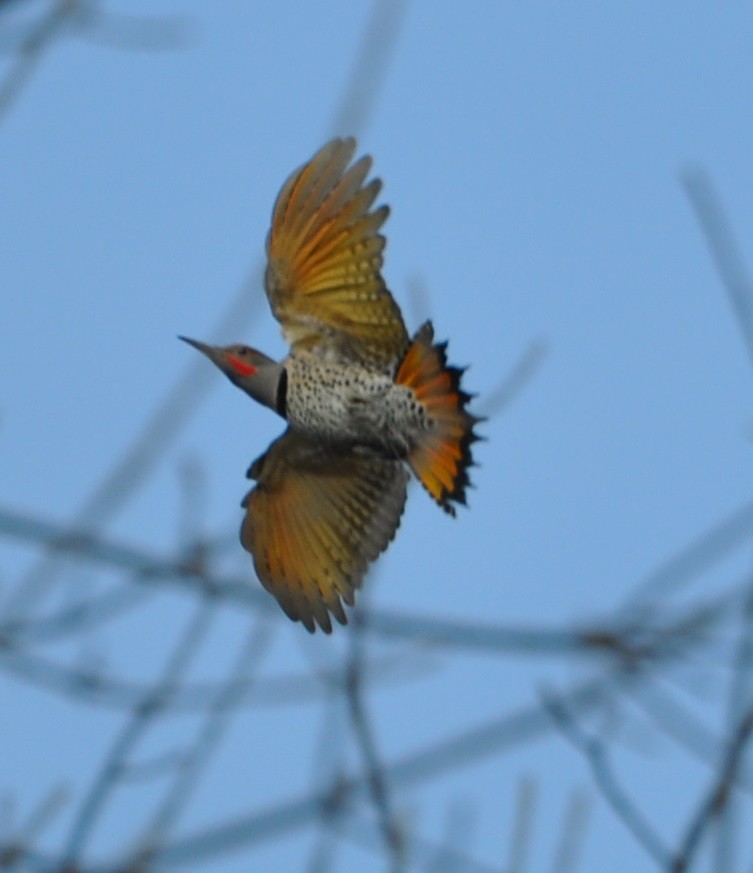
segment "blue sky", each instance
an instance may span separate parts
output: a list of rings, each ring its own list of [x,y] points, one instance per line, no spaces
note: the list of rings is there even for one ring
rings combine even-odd
[[[358,145],[373,156],[390,206],[385,274],[412,330],[429,315],[482,405],[534,342],[547,348],[539,369],[511,405],[484,425],[469,510],[450,521],[415,487],[398,537],[367,586],[372,607],[459,620],[558,628],[610,614],[659,563],[751,498],[752,374],[743,339],[680,178],[688,168],[703,166],[721,196],[743,254],[753,259],[753,9],[747,3],[416,3],[408,3],[380,93]],[[0,124],[0,325],[0,503],[61,524],[71,520],[195,358],[175,335],[250,343],[279,358],[286,350],[262,294],[259,272],[271,206],[282,180],[333,133],[332,123],[371,12],[370,2],[122,2],[102,6],[122,13],[176,16],[185,24],[185,44],[164,52],[123,51],[93,41],[72,27],[51,46]],[[653,870],[647,857],[599,800],[584,762],[555,731],[543,741],[398,794],[396,804],[420,829],[437,834],[451,804],[470,807],[475,823],[474,853],[492,863],[506,861],[520,778],[534,779],[539,796],[531,870],[547,870],[570,792],[590,792],[594,806],[579,870]],[[280,430],[280,423],[214,374],[196,369],[197,391],[212,386],[150,476],[104,530],[114,538],[167,555],[180,544],[181,474],[187,463],[200,470],[200,498],[193,522],[204,535],[234,540],[247,465]],[[519,706],[535,704],[540,690],[587,674],[594,665],[405,649],[420,676],[374,692],[370,700],[381,749],[389,759]],[[0,791],[12,794],[22,818],[46,789],[64,783],[77,798],[97,768],[119,723],[118,713],[85,710],[0,675],[4,738],[0,753]],[[321,707],[245,710],[187,814],[185,829],[304,792],[326,757],[318,748],[327,723]],[[683,832],[693,794],[710,774],[635,718],[624,738],[624,779],[637,790],[657,781],[642,799],[670,836]],[[164,656],[166,628],[185,620],[185,600],[168,598],[55,654],[63,659],[102,657],[115,674],[137,675]],[[341,659],[346,638],[303,640],[301,628],[280,626],[268,660],[270,676]],[[230,855],[212,870],[306,869],[311,831],[252,855]],[[223,616],[196,669],[207,678],[221,673],[243,634],[244,615]],[[104,855],[140,801],[123,796],[91,844]],[[10,591],[34,553],[3,539],[0,593]],[[721,590],[748,569],[747,546],[703,580],[696,593]],[[219,337],[213,326],[247,284],[248,315]],[[0,31],[42,14],[50,4],[31,2],[0,13]],[[347,846],[336,869],[383,869],[376,857]],[[718,711],[719,677],[711,670],[697,682],[712,721]],[[222,559],[256,586],[247,556],[230,545]],[[88,570],[68,580],[65,596],[107,583]],[[65,837],[75,803],[44,833],[49,848]],[[345,760],[357,772],[358,754],[350,747]]]

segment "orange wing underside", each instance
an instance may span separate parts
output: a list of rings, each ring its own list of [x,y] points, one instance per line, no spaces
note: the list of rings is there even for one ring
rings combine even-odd
[[[351,607],[368,566],[388,545],[398,527],[406,497],[407,473],[399,462],[352,452],[332,455],[288,430],[251,469],[259,484],[245,498],[246,515],[241,528],[241,542],[253,555],[258,577],[291,619],[300,621],[312,632],[317,624],[329,634],[332,628],[330,615],[343,624],[347,623],[343,602]]]
[[[270,304],[291,346],[321,350],[382,368],[388,367],[403,354],[408,338],[400,311],[381,277],[385,241],[379,230],[389,214],[386,205],[369,212],[382,184],[377,180],[364,184],[372,162],[365,156],[348,168],[356,145],[352,138],[330,142],[284,184],[275,206],[267,246],[266,288]]]

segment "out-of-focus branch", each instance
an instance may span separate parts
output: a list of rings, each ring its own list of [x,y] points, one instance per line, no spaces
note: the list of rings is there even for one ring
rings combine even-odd
[[[701,641],[734,603],[723,600],[696,609],[658,626],[641,625],[634,617],[622,623],[569,630],[509,627],[426,618],[371,610],[363,630],[389,637],[472,650],[537,653],[545,655],[564,654],[598,654],[636,661],[653,655],[654,648],[675,645],[681,650]],[[142,551],[85,533],[67,532],[62,527],[0,509],[0,533],[37,542],[56,543],[56,549],[64,553],[84,556],[88,560],[129,571],[136,583],[163,583],[200,594],[210,593],[223,604],[259,608],[279,616],[278,610],[270,597],[243,578],[213,576],[202,567],[179,560],[154,557]],[[12,620],[0,623],[0,634],[15,638],[25,625]]]
[[[507,868],[510,873],[526,873],[532,845],[532,840],[537,799],[537,791],[536,784],[531,777],[524,777],[519,784],[517,793],[516,808],[512,836],[510,842],[510,861]]]
[[[88,561],[124,570],[132,574],[134,582],[152,584],[158,580],[169,580],[171,584],[188,588],[199,594],[213,593],[224,602],[249,605],[277,614],[277,609],[272,601],[260,588],[249,585],[246,579],[211,578],[201,568],[183,560],[157,558],[140,549],[119,544],[83,530],[72,529],[18,513],[0,509],[0,533],[15,539],[38,543],[57,553],[82,557]],[[8,615],[0,624],[0,634],[19,635],[27,622]]]
[[[733,229],[709,175],[701,166],[686,170],[682,175],[682,182],[700,225],[716,267],[740,327],[750,360],[753,366],[753,284],[735,239]]]
[[[424,870],[428,873],[499,873],[500,869],[498,864],[485,863],[473,857],[449,841],[439,842],[427,839],[413,831],[405,833],[405,845],[410,847],[409,859],[410,869]],[[353,810],[349,810],[333,822],[332,827],[344,838],[358,845],[375,850],[383,849],[382,829],[378,823],[373,823],[356,814]]]
[[[187,31],[185,21],[175,16],[136,16],[105,12],[95,0],[55,0],[45,14],[30,25],[25,26],[12,48],[15,56],[10,69],[0,83],[0,121],[13,105],[53,42],[66,32],[80,35],[113,48],[149,52],[179,48],[185,46]]]
[[[725,809],[736,781],[736,775],[740,762],[753,734],[753,706],[745,714],[731,737],[717,776],[692,819],[685,836],[676,853],[666,866],[669,873],[684,873],[688,870],[698,851],[709,827]]]
[[[249,633],[228,678],[217,694],[207,712],[203,727],[192,749],[183,756],[172,786],[159,805],[150,822],[140,838],[137,862],[133,865],[135,870],[144,867],[163,844],[193,792],[200,776],[229,723],[230,717],[240,702],[239,688],[247,688],[251,682],[250,670],[258,671],[261,660],[271,641],[271,627],[265,622]]]
[[[552,873],[575,873],[584,842],[587,822],[591,806],[590,800],[580,792],[574,792],[571,797],[563,823],[560,840],[555,853],[551,869]]]
[[[42,18],[30,29],[16,51],[16,58],[5,78],[0,83],[0,121],[20,95],[23,88],[39,64],[46,49],[75,15],[81,0],[58,0]]]
[[[102,3],[91,0],[80,0],[81,7],[76,18],[77,34],[89,41],[97,43],[107,48],[130,52],[143,52],[150,53],[176,50],[185,48],[190,41],[191,31],[188,20],[179,15],[142,14],[136,15],[102,9]]]
[[[20,648],[4,653],[0,650],[0,668],[40,688],[96,706],[119,709],[133,709],[149,690],[141,683],[110,676],[88,667],[76,667],[58,663],[44,656]],[[315,682],[309,673],[282,674],[251,680],[243,680],[233,690],[243,704],[259,707],[304,706],[341,693],[347,682],[345,668],[335,666],[318,671]],[[420,652],[389,653],[371,660],[364,668],[363,680],[370,688],[413,681],[435,669]],[[216,696],[218,687],[216,682],[179,683],[169,689],[161,712],[180,713],[204,711]]]
[[[648,716],[657,727],[674,742],[694,755],[706,764],[714,768],[718,766],[719,751],[721,744],[720,738],[691,712],[671,695],[670,690],[661,686],[659,677],[647,670],[644,674],[642,682],[627,687],[631,698]],[[736,775],[738,785],[753,796],[753,769],[741,763]]]
[[[395,49],[407,7],[407,0],[375,0],[370,18],[365,28],[339,107],[335,111],[330,127],[331,135],[350,135],[362,132],[373,114],[378,96],[382,88],[386,72]]]
[[[753,583],[752,583],[741,615],[738,646],[734,658],[734,668],[728,695],[727,713],[728,733],[732,733],[737,725],[743,722],[747,708],[753,704]],[[737,800],[730,791],[730,796],[719,813],[715,844],[715,873],[731,873],[736,867],[735,858],[738,847],[738,833],[741,815]],[[740,782],[748,775],[743,758],[737,766],[736,781]]]
[[[643,622],[656,608],[657,604],[664,603],[670,595],[680,589],[688,586],[737,548],[753,539],[753,501],[749,501],[705,530],[684,547],[664,561],[633,588],[621,611],[627,616],[633,615],[636,622]]]
[[[43,797],[22,826],[7,835],[5,845],[0,847],[0,870],[12,870],[17,864],[28,847],[34,846],[41,833],[60,810],[67,797],[67,792],[62,788],[56,788]]]
[[[553,728],[552,716],[539,706],[532,706],[504,715],[497,719],[421,749],[384,766],[383,773],[393,787],[415,786],[494,754],[533,741]],[[154,861],[158,867],[167,869],[205,861],[240,848],[277,838],[319,818],[323,806],[333,801],[328,792],[319,792],[253,813],[216,827],[209,828],[166,845]],[[612,693],[615,683],[634,681],[631,672],[617,670],[578,685],[559,698],[567,704],[569,712],[582,714],[599,707],[607,693]],[[337,788],[338,802],[345,803],[367,795],[369,791],[369,775],[344,780]]]
[[[20,642],[24,645],[47,643],[85,633],[124,616],[127,612],[143,606],[155,591],[145,586],[134,585],[130,580],[122,584],[111,588],[105,592],[63,607],[57,611],[35,619],[33,622],[0,622],[0,644]]]
[[[669,863],[671,856],[668,848],[636,804],[631,800],[621,787],[612,769],[607,748],[600,740],[587,734],[577,722],[569,706],[561,699],[547,693],[544,698],[545,707],[567,740],[584,755],[590,767],[594,778],[603,796],[618,817],[631,832],[637,841],[655,861],[664,867]]]
[[[445,814],[444,837],[442,842],[434,851],[434,856],[429,867],[430,873],[467,873],[478,866],[478,862],[470,858],[469,851],[472,841],[473,831],[478,819],[476,809],[466,802],[451,802]],[[416,845],[420,840],[413,831],[406,830],[405,842],[410,848],[410,860],[414,864]],[[493,868],[498,871],[498,865]]]
[[[316,792],[299,799],[283,803],[173,841],[163,846],[150,862],[157,869],[178,868],[215,859],[228,852],[274,839],[320,819],[322,808],[333,802],[346,805],[369,794],[370,776],[366,774],[342,781],[335,789],[336,797],[329,792]],[[532,706],[504,715],[488,724],[479,726],[384,765],[384,775],[394,787],[415,786],[491,755],[533,741],[552,730],[554,723],[550,713],[540,706]],[[607,695],[613,693],[615,685],[636,681],[631,670],[616,670],[575,686],[571,691],[560,695],[559,700],[571,715],[584,714],[599,707]],[[20,857],[30,868],[41,871],[59,869],[38,853],[25,851]],[[106,873],[121,869],[116,860],[112,865],[98,865],[98,873]],[[85,866],[79,873],[90,873]]]
[[[362,755],[372,800],[379,819],[386,847],[390,854],[392,873],[399,873],[403,868],[403,852],[402,837],[395,818],[385,776],[384,765],[379,756],[372,726],[369,721],[363,697],[363,642],[361,630],[361,614],[357,615],[350,643],[350,657],[347,671],[348,679],[345,691],[354,733]]]
[[[86,500],[67,526],[68,530],[94,531],[103,528],[137,491],[168,447],[185,426],[190,416],[206,396],[214,383],[214,374],[198,360],[191,360],[183,376],[158,406],[124,454]],[[53,538],[48,549],[20,583],[15,594],[6,605],[6,613],[10,619],[25,616],[57,579],[57,553],[65,550],[65,531],[61,540]],[[258,267],[254,272],[255,281],[245,282],[210,334],[210,342],[223,342],[230,329],[241,329],[250,319],[251,314],[261,308],[262,294],[252,292],[260,287],[260,271]]]
[[[106,760],[80,806],[72,827],[63,854],[63,869],[76,869],[81,853],[110,795],[115,789],[126,771],[129,757],[139,741],[169,700],[170,689],[174,688],[195,655],[214,618],[216,603],[208,598],[197,603],[193,617],[182,634],[165,666],[159,679],[135,709],[113,744]]]
[[[484,418],[494,418],[504,411],[525,388],[539,371],[548,352],[547,343],[542,339],[537,339],[530,343],[511,370],[505,377],[488,395],[484,397],[479,407],[480,413]]]

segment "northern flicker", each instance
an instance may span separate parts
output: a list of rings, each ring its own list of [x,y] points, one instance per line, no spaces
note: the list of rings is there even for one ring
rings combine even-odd
[[[460,388],[462,370],[446,364],[445,343],[434,344],[432,323],[426,322],[410,340],[400,310],[381,276],[385,238],[378,232],[388,216],[388,206],[371,208],[382,186],[378,178],[365,182],[372,163],[368,155],[351,164],[356,144],[351,138],[332,140],[286,180],[275,203],[267,243],[266,294],[291,352],[281,363],[246,345],[216,347],[181,336],[218,366],[236,386],[286,419],[288,428],[250,467],[246,476],[257,483],[242,501],[245,513],[240,532],[241,543],[252,555],[258,577],[289,617],[313,632],[317,624],[328,634],[332,629],[331,616],[346,624],[343,602],[351,607],[368,565],[386,549],[400,524],[411,470],[438,505],[453,516],[456,504],[464,504],[476,418],[466,409],[471,397]]]

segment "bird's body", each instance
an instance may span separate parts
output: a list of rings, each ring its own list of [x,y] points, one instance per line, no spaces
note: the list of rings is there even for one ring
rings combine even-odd
[[[356,142],[336,138],[286,180],[275,204],[267,245],[268,263],[265,279],[266,295],[292,349],[282,363],[244,345],[217,347],[186,339],[206,355],[242,390],[286,419],[289,428],[251,465],[247,475],[257,483],[242,502],[246,512],[241,528],[241,542],[253,557],[258,576],[291,619],[302,621],[308,630],[331,630],[331,616],[346,624],[342,601],[351,606],[368,566],[389,544],[399,525],[406,498],[410,469],[441,508],[454,516],[456,503],[464,504],[476,417],[465,409],[471,397],[460,388],[462,371],[446,364],[445,344],[435,344],[429,321],[410,340],[400,312],[380,273],[385,239],[378,231],[388,215],[388,207],[370,208],[382,184],[376,179],[365,184],[371,161],[365,157],[350,165]]]
[[[288,383],[286,403],[286,418],[291,428],[311,439],[339,447],[364,446],[394,459],[404,459],[427,425],[424,409],[416,402],[413,392],[405,386],[396,384],[392,377],[353,362],[348,363],[323,361],[311,352],[304,351],[285,360]]]

